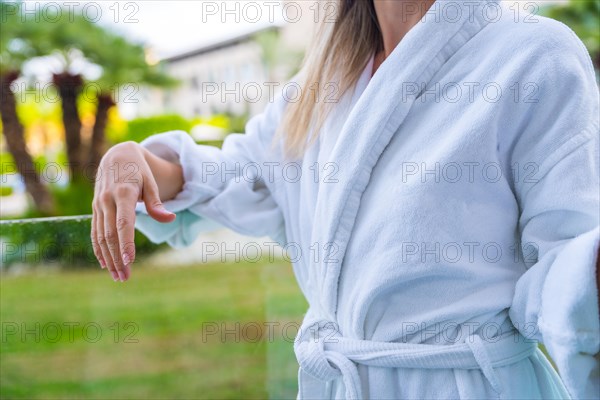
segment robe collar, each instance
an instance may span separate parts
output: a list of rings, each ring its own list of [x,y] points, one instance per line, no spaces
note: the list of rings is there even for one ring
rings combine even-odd
[[[317,199],[311,243],[315,243],[327,251],[308,265],[309,271],[308,276],[311,292],[308,299],[312,312],[327,320],[336,321],[336,316],[339,278],[347,247],[356,219],[362,196],[369,182],[373,168],[384,150],[408,114],[414,102],[426,88],[437,71],[463,46],[489,23],[500,8],[499,0],[459,1],[437,0],[418,24],[410,30],[376,72],[348,116],[332,152],[331,159],[338,166],[337,183],[321,183]]]

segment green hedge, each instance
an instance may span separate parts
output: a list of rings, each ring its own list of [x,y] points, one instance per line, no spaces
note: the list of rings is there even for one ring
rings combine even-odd
[[[163,115],[165,116],[160,116],[145,118],[140,118],[129,121],[125,140],[131,140],[139,142],[154,134],[174,130],[180,130],[190,132],[192,125],[190,121],[179,115]]]
[[[6,221],[0,222],[2,256],[0,264],[3,268],[9,268],[14,264],[37,265],[56,265],[62,267],[99,267],[94,255],[90,238],[91,221],[90,217],[73,217],[71,218],[47,218],[39,220],[26,219],[15,221]],[[135,235],[136,251],[137,255],[142,257],[165,245],[157,245],[152,243],[141,233],[136,231]]]

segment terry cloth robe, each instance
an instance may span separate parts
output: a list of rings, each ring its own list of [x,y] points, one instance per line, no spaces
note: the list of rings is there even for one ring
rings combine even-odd
[[[467,2],[437,1],[370,79],[368,67],[354,90],[340,99],[319,137],[299,161],[285,161],[280,144],[270,146],[290,96],[283,94],[247,124],[245,135],[229,135],[221,149],[197,145],[185,132],[169,132],[146,139],[142,145],[159,156],[182,164],[185,183],[181,194],[164,205],[179,216],[167,226],[151,220],[140,205],[137,227],[155,241],[167,241],[174,246],[190,245],[196,236],[218,224],[247,235],[272,237],[290,252],[297,281],[310,306],[293,347],[299,362],[299,398],[370,398],[374,399],[495,398],[598,398],[599,313],[595,271],[599,242],[598,88],[589,54],[573,32],[561,23],[538,16],[526,16],[493,1]],[[561,374],[561,380],[536,344],[542,341]]]

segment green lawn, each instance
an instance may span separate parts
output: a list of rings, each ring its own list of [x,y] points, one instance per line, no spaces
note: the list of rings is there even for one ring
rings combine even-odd
[[[295,398],[297,370],[292,341],[307,306],[297,288],[290,265],[282,261],[274,263],[210,264],[178,268],[146,268],[134,265],[132,279],[126,283],[113,282],[105,271],[84,269],[1,277],[0,290],[2,331],[0,361],[0,398],[164,399],[169,398],[201,399],[250,398]]]

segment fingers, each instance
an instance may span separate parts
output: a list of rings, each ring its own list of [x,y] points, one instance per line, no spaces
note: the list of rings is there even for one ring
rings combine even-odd
[[[97,226],[98,212],[94,206],[91,224],[91,241],[94,254],[101,266],[101,268],[106,268],[106,263],[102,255],[101,247],[98,242],[97,230]]]
[[[128,186],[123,186],[118,191],[116,202],[116,227],[118,238],[120,256],[128,276],[129,270],[128,266],[132,264],[135,258],[135,205],[139,194],[135,188]]]
[[[117,281],[119,278],[112,260],[105,235],[104,226],[104,222],[105,218],[102,209],[98,208],[96,219],[96,232],[97,242],[100,249],[101,255],[105,263],[106,268],[110,273],[113,279],[113,280]]]
[[[116,207],[114,202],[104,204],[103,214],[104,212],[104,232],[105,242],[111,257],[113,266],[116,271],[117,277],[122,282],[127,280],[128,276],[128,268],[124,266],[120,249],[118,233],[116,225]]]
[[[136,187],[123,185],[119,187],[114,195],[109,192],[98,193],[93,205],[94,211],[92,221],[92,241],[95,254],[103,268],[107,268],[114,280],[125,281],[130,277],[130,266],[135,258],[135,205],[137,201],[139,191]]]
[[[166,223],[171,222],[177,218],[175,214],[166,210],[160,200],[159,191],[154,178],[150,176],[150,177],[144,179],[144,182],[142,190],[142,199],[144,202],[148,213],[151,217],[159,222]]]

